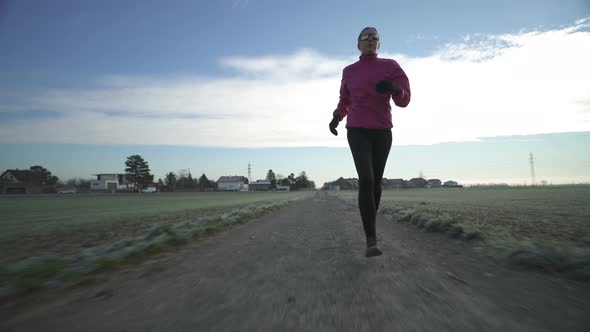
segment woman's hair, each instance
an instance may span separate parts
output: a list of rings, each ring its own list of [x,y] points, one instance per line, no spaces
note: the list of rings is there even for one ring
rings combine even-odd
[[[368,29],[371,29],[376,30],[374,31],[378,33],[376,28],[372,27],[366,27],[364,28],[363,28],[359,34],[357,39],[360,40],[361,36],[364,33],[362,32]]]

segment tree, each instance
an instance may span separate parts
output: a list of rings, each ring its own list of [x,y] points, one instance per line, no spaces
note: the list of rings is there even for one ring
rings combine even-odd
[[[71,188],[75,188],[85,190],[83,189],[89,190],[91,186],[91,180],[84,179],[80,178],[73,178],[71,179],[70,179],[65,182],[65,186]]]
[[[88,179],[84,179],[80,178],[78,180],[78,189],[83,189],[90,190],[91,186],[91,184],[92,180]]]
[[[165,177],[165,182],[166,186],[169,191],[174,191],[174,188],[175,190],[177,179],[176,181],[176,176],[173,172],[169,172]]]
[[[176,181],[175,188],[182,189],[184,189],[187,183],[188,173],[186,169],[182,169],[178,171],[178,175],[176,177]]]
[[[305,172],[306,171],[302,171],[299,175],[295,180],[295,188],[298,189],[304,188],[308,188],[309,184],[309,181]]]
[[[204,190],[212,187],[212,186],[209,180],[205,174],[203,173],[201,177],[199,179],[199,184],[200,190]]]
[[[213,180],[209,180],[209,188],[212,190],[218,190],[218,186],[217,182]]]
[[[294,185],[296,183],[296,179],[294,173],[291,173],[287,178],[289,185]]]
[[[55,176],[51,175],[53,174],[45,168],[41,166],[37,165],[38,166],[31,166],[29,170],[37,173],[40,174],[41,178],[41,184],[45,185],[49,185],[53,186],[56,185],[59,180],[59,178]]]
[[[197,184],[197,180],[193,179],[192,175],[191,174],[189,169],[188,174],[188,175],[186,179],[185,187],[187,188],[194,189],[198,183]]]
[[[139,188],[153,182],[154,175],[150,174],[150,170],[147,162],[139,155],[132,155],[128,157],[126,163],[125,161],[126,169],[125,167],[126,176],[129,181],[133,183],[134,191],[138,191]]]
[[[292,172],[288,177],[284,178],[281,178],[278,182],[279,184],[283,186],[287,186],[291,187],[295,182],[295,176]]]
[[[276,184],[277,182],[275,174],[272,170],[273,169],[269,169],[267,173],[266,179],[270,181],[271,183],[271,189],[276,189]]]
[[[66,187],[75,188],[78,186],[78,182],[76,178],[71,178],[73,179],[68,179],[65,183],[65,185]]]

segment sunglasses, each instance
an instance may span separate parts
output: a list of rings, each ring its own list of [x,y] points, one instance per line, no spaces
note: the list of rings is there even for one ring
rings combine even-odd
[[[369,41],[367,40],[379,41],[379,36],[376,34],[365,34],[360,36],[360,41]]]

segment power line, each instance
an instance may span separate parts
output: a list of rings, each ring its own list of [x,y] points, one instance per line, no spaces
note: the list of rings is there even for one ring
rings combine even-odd
[[[529,158],[531,170],[532,186],[535,186],[535,175],[534,162],[534,158],[532,153],[530,153],[530,158]]]

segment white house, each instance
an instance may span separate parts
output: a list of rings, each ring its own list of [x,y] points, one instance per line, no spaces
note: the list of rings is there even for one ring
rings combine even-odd
[[[217,182],[219,191],[248,191],[248,184],[246,184],[246,178],[242,176],[221,176]]]
[[[249,183],[250,192],[251,191],[267,191],[271,189],[271,181],[269,180],[256,180],[256,181]]]
[[[444,182],[443,186],[448,187],[457,187],[458,185],[459,184],[455,181],[448,181]]]
[[[98,179],[93,181],[92,180],[90,190],[123,190],[128,188],[128,181],[124,174],[110,173],[112,174],[94,174]]]
[[[276,190],[279,191],[290,191],[290,186],[286,186],[280,185],[277,184],[276,186]]]

